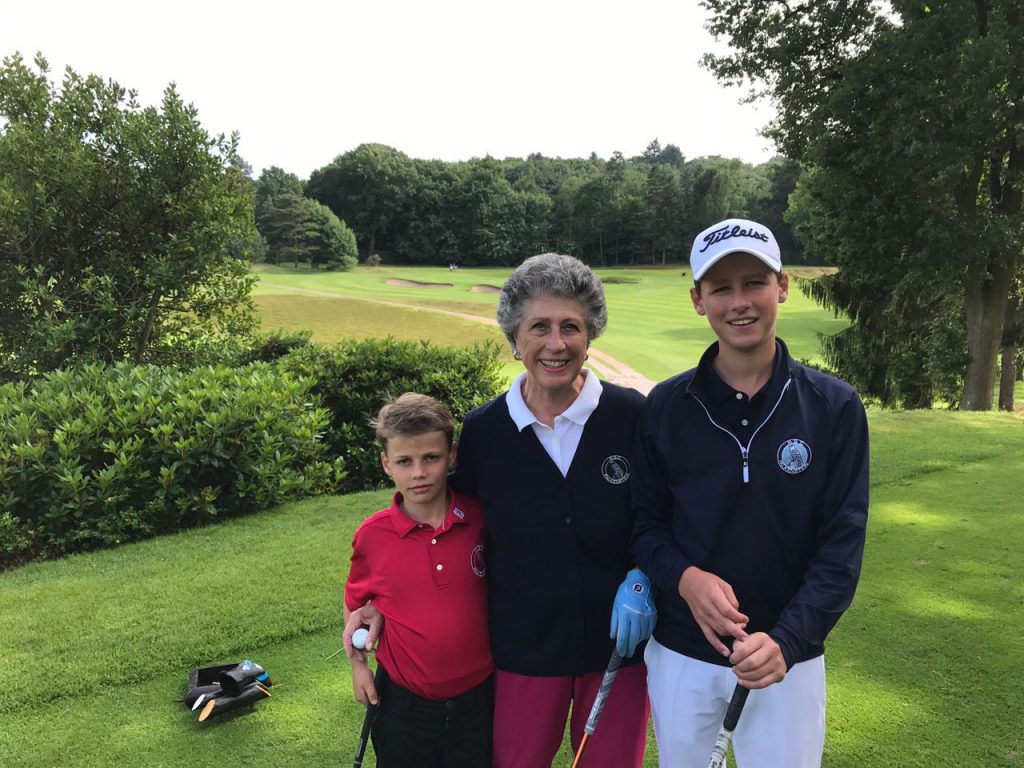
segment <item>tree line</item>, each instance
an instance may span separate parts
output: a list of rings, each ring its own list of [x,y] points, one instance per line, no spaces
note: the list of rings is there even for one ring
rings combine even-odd
[[[687,259],[693,236],[711,221],[731,216],[746,216],[763,221],[777,232],[790,264],[804,263],[803,251],[783,217],[788,199],[801,173],[798,165],[778,157],[760,166],[720,157],[685,158],[678,147],[653,140],[639,157],[626,158],[619,152],[606,160],[598,157],[563,159],[534,154],[524,158],[480,158],[462,162],[414,159],[385,144],[363,144],[314,171],[306,182],[276,166],[264,170],[255,183],[256,223],[267,243],[265,259],[273,264],[293,260],[278,233],[292,226],[292,212],[300,199],[324,205],[353,230],[362,257],[380,253],[392,262],[476,266],[513,266],[529,255],[549,251],[569,253],[597,266],[660,264]]]

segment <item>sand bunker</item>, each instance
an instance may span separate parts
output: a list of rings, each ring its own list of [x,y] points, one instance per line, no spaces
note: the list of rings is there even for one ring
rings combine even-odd
[[[478,284],[480,285],[475,285],[470,288],[470,292],[489,294],[500,293],[501,289],[500,287],[486,284]]]
[[[452,288],[454,284],[448,283],[440,283],[424,282],[409,280],[394,278],[390,278],[386,280],[387,285],[402,287],[440,288]]]

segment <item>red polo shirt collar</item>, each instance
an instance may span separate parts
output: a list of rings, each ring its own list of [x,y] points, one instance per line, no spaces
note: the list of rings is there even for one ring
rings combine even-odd
[[[403,538],[413,531],[420,527],[426,527],[426,525],[411,518],[402,510],[400,505],[404,499],[400,492],[396,492],[393,497],[392,505],[389,510],[391,520],[397,534]],[[449,505],[444,519],[440,527],[433,530],[442,533],[457,524],[465,524],[465,512],[456,505],[454,494],[448,493]]]

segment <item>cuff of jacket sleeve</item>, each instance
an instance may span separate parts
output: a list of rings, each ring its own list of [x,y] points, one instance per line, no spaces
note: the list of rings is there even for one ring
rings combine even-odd
[[[787,673],[793,666],[797,660],[801,658],[798,641],[794,638],[782,626],[776,626],[768,632],[769,636],[778,644],[786,663]]]
[[[679,596],[679,583],[684,572],[692,563],[687,558],[680,554],[665,568],[660,571],[661,578],[654,581],[655,586],[662,590],[664,594]]]

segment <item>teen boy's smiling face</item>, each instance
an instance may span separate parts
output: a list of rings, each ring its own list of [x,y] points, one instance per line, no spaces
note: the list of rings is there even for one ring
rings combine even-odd
[[[698,314],[706,316],[722,347],[745,353],[754,352],[770,344],[774,345],[778,305],[786,300],[788,293],[788,277],[784,272],[780,277],[755,256],[745,253],[733,253],[720,260],[700,279],[700,293],[691,287],[691,298]]]
[[[402,494],[406,513],[415,519],[421,519],[422,515],[429,515],[447,507],[446,493],[448,468],[454,461],[456,450],[454,446],[449,447],[445,434],[439,430],[415,435],[396,435],[387,440],[387,449],[381,453],[381,459],[385,472],[392,477],[397,491]]]

